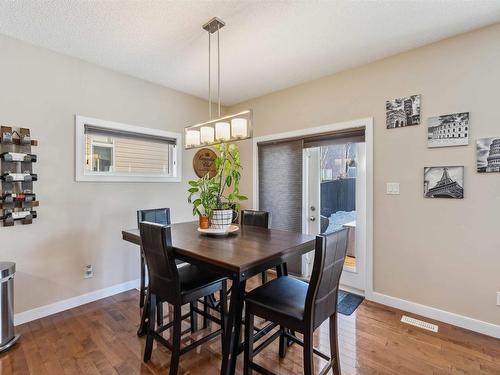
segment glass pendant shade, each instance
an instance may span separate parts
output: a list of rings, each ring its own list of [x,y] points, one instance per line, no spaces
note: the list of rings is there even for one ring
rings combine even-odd
[[[236,141],[252,137],[252,110],[247,110],[235,114],[215,119],[202,123],[190,126],[185,128],[185,149],[201,147],[224,142]]]
[[[186,142],[186,147],[191,148],[200,146],[200,132],[197,130],[187,130],[186,133],[186,139],[185,144]]]
[[[229,122],[217,122],[215,125],[215,132],[216,136],[215,137],[217,141],[226,141],[230,140],[231,136],[230,126]]]
[[[200,128],[200,139],[202,144],[209,144],[214,142],[214,128],[211,126],[204,126]]]
[[[237,138],[239,139],[248,137],[247,136],[247,120],[243,118],[235,118],[231,120],[231,124],[232,136],[233,138]]]

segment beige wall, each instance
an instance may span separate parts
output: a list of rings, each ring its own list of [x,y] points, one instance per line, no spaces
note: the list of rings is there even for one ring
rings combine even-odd
[[[191,158],[185,157],[182,183],[76,183],[74,179],[74,116],[77,114],[136,125],[178,131],[188,124],[203,121],[207,113],[206,102],[171,90],[101,68],[5,37],[0,36],[0,123],[31,128],[32,136],[41,143],[34,151],[39,157],[34,169],[39,176],[34,189],[40,201],[39,216],[32,225],[0,228],[0,259],[16,261],[18,270],[15,281],[15,311],[19,312],[138,278],[139,274],[139,248],[121,241],[121,229],[135,227],[135,211],[140,208],[171,207],[173,221],[191,220],[185,194],[187,177],[192,177]],[[91,279],[82,279],[85,264],[93,264],[95,276]]]
[[[229,108],[227,112],[235,112],[244,108],[254,108],[254,135],[259,136],[367,117],[374,117],[374,291],[500,325],[500,308],[496,306],[496,292],[500,290],[500,244],[498,211],[500,207],[500,174],[479,175],[475,171],[475,138],[500,135],[500,23],[491,27],[450,39],[360,67],[265,96]],[[471,144],[466,147],[428,149],[426,142],[426,125],[428,116],[469,111],[471,118]],[[465,200],[423,199],[423,167],[441,165],[465,165]],[[412,94],[422,94],[422,125],[390,130],[385,129],[385,100]],[[241,144],[245,170],[242,191],[251,197],[252,181],[251,142]],[[401,182],[400,196],[385,195],[385,182]]]

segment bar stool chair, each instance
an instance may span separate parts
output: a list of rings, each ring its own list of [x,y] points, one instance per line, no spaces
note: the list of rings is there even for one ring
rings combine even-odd
[[[272,342],[279,337],[279,356],[285,359],[287,347],[286,341],[290,340],[303,346],[304,368],[304,375],[310,375],[314,374],[313,363],[313,353],[328,361],[327,365],[321,370],[320,375],[325,375],[332,367],[334,375],[341,375],[338,346],[337,321],[337,302],[339,282],[347,249],[347,230],[343,229],[328,235],[320,235],[316,237],[315,256],[311,279],[309,284],[300,280],[286,276],[275,279],[253,290],[246,295],[244,375],[251,375],[253,370],[266,375],[274,374],[261,366],[253,362],[253,357]],[[281,325],[279,330],[254,349],[254,338],[253,333],[254,315]],[[313,332],[328,318],[330,325],[330,357],[313,347]],[[302,341],[289,331],[301,332],[305,336]]]
[[[137,226],[142,221],[167,225],[171,224],[170,213],[170,208],[157,208],[155,209],[145,209],[137,211]],[[146,281],[146,266],[144,256],[141,248],[141,252],[140,279],[140,300],[139,302],[140,308],[143,308],[145,303],[147,290]]]
[[[171,235],[171,228],[160,224],[144,222],[140,222],[139,226],[142,244],[148,272],[149,279],[148,298],[149,315],[148,319],[147,336],[144,354],[144,362],[150,361],[153,344],[155,339],[167,347],[171,352],[170,375],[177,375],[180,356],[202,344],[220,335],[224,340],[224,329],[226,325],[227,305],[227,293],[226,278],[190,264],[178,268],[175,261]],[[188,318],[190,314],[181,315],[181,307],[186,304],[190,304],[193,311],[207,319],[219,324],[221,328],[186,346],[181,349],[181,338],[184,333],[181,329],[182,320]],[[220,291],[221,299],[220,308],[216,311],[220,312],[220,319],[191,305],[195,301]],[[157,302],[170,304],[173,308],[173,320],[166,324],[160,324],[156,327],[155,318]],[[171,343],[160,334],[169,328],[173,328]]]
[[[137,211],[137,226],[142,221],[150,222],[165,225],[171,225],[170,212],[170,208],[157,208],[155,209],[146,209]],[[146,301],[147,290],[146,281],[146,268],[145,259],[141,248],[141,257],[140,290],[140,299],[139,304],[140,308],[144,308]],[[193,308],[197,303],[194,301],[190,307],[191,329],[194,333],[198,328],[197,320]],[[163,314],[163,306],[159,301],[157,304],[157,318],[158,324],[162,324]],[[176,259],[176,263],[178,267],[186,263]],[[204,328],[206,328],[208,324],[206,319],[204,319]],[[139,334],[141,336],[146,333],[140,331]],[[204,304],[208,303],[205,299]]]
[[[270,222],[270,213],[266,211],[250,210],[241,210],[241,216],[240,223],[244,226],[253,226],[265,228],[269,228]],[[285,275],[287,274],[287,265],[288,264],[284,263],[280,266],[276,266],[276,271],[278,276]],[[267,281],[267,273],[262,271],[261,276],[262,284],[265,284]]]

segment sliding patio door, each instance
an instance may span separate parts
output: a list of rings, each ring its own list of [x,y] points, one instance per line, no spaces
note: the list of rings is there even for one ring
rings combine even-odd
[[[351,129],[347,129],[292,138],[274,139],[270,141],[257,142],[258,154],[258,209],[271,212],[271,228],[314,234],[329,233],[344,228],[348,229],[348,255],[341,280],[344,286],[363,292],[365,283],[366,259],[366,242],[367,204],[365,127],[357,127]],[[289,273],[308,278],[312,270],[313,260],[313,252],[287,261]]]

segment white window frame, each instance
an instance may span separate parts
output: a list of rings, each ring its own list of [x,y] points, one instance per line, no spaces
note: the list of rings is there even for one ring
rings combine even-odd
[[[182,178],[182,137],[181,133],[166,131],[98,119],[79,115],[75,115],[75,180],[85,182],[181,182]],[[85,125],[91,125],[105,129],[117,130],[163,137],[167,137],[176,139],[176,145],[172,147],[171,162],[172,172],[170,176],[159,176],[156,174],[131,174],[120,172],[105,173],[101,172],[88,171],[85,169],[86,161]]]

